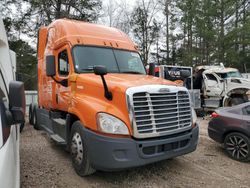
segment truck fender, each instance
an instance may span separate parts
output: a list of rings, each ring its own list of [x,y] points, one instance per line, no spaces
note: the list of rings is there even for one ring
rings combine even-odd
[[[72,124],[76,121],[80,120],[79,119],[76,115],[68,113],[66,116],[66,144],[67,142],[66,146],[66,150],[69,151],[70,151],[70,137]]]
[[[223,103],[222,101],[223,107],[228,105],[229,100],[230,98],[242,96],[244,100],[248,100],[244,97],[247,97],[246,93],[250,90],[247,88],[237,88],[233,89],[227,92],[223,99]]]
[[[227,104],[230,97],[227,95],[225,95],[223,99],[222,105],[224,108]]]

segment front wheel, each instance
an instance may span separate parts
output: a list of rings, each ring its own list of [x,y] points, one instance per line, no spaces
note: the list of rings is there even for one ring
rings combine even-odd
[[[243,98],[237,97],[236,98],[232,98],[231,101],[231,106],[232,106],[244,103],[245,102],[246,102]]]
[[[246,136],[243,134],[236,132],[235,132],[227,135],[224,141],[224,146],[228,155],[232,158],[239,161],[249,161],[250,159],[250,139]]]
[[[89,158],[87,146],[85,141],[84,140],[84,134],[83,125],[78,121],[76,121],[72,126],[71,132],[70,147],[72,163],[74,168],[78,175],[83,176],[85,176],[93,174],[95,171],[95,169],[91,166]]]
[[[229,98],[224,105],[227,107],[229,107],[241,104],[247,102],[248,102],[243,96],[241,97],[237,97]]]

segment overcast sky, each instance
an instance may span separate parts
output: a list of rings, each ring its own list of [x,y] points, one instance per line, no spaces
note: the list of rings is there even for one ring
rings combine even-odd
[[[115,2],[116,1],[117,3],[122,2],[128,2],[126,3],[131,4],[132,7],[136,2],[137,0],[102,0],[103,4],[106,4],[110,1],[114,1]]]

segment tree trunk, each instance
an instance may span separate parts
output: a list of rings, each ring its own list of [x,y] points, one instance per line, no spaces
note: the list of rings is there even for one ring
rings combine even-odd
[[[167,64],[169,64],[169,52],[170,54],[169,47],[169,3],[168,1],[170,0],[165,0],[165,11],[166,27],[166,41],[167,55],[166,53],[167,57]]]
[[[236,31],[235,42],[235,52],[239,53],[238,52],[238,28],[239,14],[239,6],[238,8],[239,4],[237,0],[236,2],[235,7],[235,27]]]
[[[61,7],[62,3],[61,5],[61,0],[57,0],[56,3],[56,7],[55,18],[57,19],[61,18]]]
[[[242,64],[243,68],[243,72],[247,73],[245,72],[247,72],[246,61],[245,63],[246,51],[246,45],[245,36],[246,30],[245,32],[244,27],[246,24],[246,11],[247,1],[245,0],[243,2],[243,24],[242,39],[242,50],[243,56],[242,60],[243,58]]]
[[[221,0],[220,3],[220,37],[219,41],[220,39],[219,46],[219,59],[220,63],[225,63],[225,59],[224,58],[225,52],[224,39],[225,35],[224,20],[224,0]]]

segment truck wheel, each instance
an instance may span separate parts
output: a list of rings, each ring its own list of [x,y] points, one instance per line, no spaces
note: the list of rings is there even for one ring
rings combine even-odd
[[[19,132],[21,133],[25,125],[25,123],[21,123],[20,125],[20,129]]]
[[[245,135],[240,133],[235,132],[227,135],[224,141],[224,146],[228,155],[233,159],[245,162],[250,160],[250,139],[246,136]]]
[[[235,97],[231,99],[230,102],[230,106],[233,106],[244,103],[246,101],[242,98],[238,97]]]
[[[71,132],[70,147],[72,163],[74,168],[78,175],[83,176],[85,176],[93,174],[95,171],[95,169],[91,166],[88,154],[87,146],[85,141],[84,140],[84,134],[83,125],[78,121],[76,121],[72,126]]]
[[[34,105],[33,112],[33,125],[34,129],[39,130],[40,130],[40,128],[37,121],[37,107],[38,109],[37,105]]]
[[[29,106],[29,124],[32,125],[33,125],[33,104],[32,102]]]

